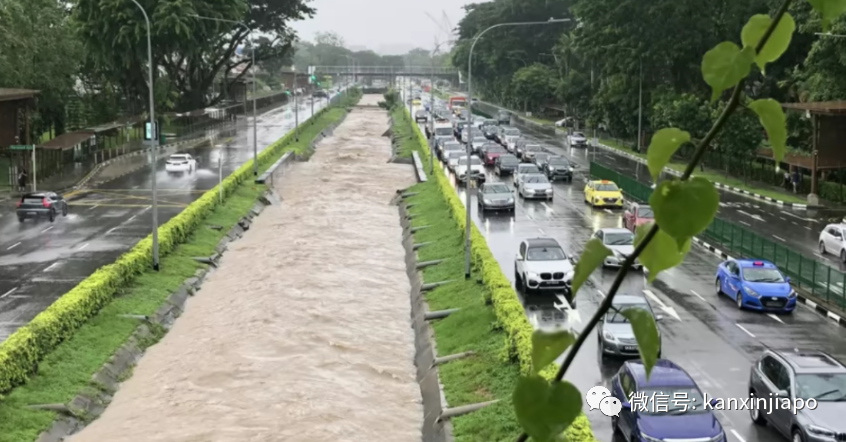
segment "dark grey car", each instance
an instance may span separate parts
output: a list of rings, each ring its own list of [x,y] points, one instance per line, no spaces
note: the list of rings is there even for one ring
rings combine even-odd
[[[520,162],[516,157],[510,154],[505,154],[499,156],[494,163],[494,169],[495,173],[499,176],[506,175],[512,175],[516,170]]]
[[[547,176],[550,181],[562,180],[570,183],[572,182],[575,165],[562,156],[551,156],[544,165],[542,171]]]
[[[24,222],[24,220],[29,218],[33,219],[46,218],[52,223],[59,214],[67,217],[68,211],[68,205],[62,196],[52,192],[34,192],[23,195],[17,205],[16,211],[19,222]]]
[[[497,114],[496,119],[500,125],[506,125],[510,124],[511,120],[511,115],[509,112],[505,111],[499,111]]]
[[[768,424],[792,442],[846,441],[846,367],[839,361],[824,352],[813,350],[787,349],[783,350],[767,349],[751,368],[749,382],[749,393],[754,403],[749,404],[750,416],[754,423],[760,425]],[[800,400],[805,403],[803,408],[794,407]],[[809,405],[810,400],[815,406]],[[779,406],[774,406],[777,400]]]
[[[643,297],[623,294],[619,294],[614,297],[611,309],[600,320],[597,329],[599,352],[604,357],[639,357],[638,345],[630,322],[620,313],[626,309],[635,308],[644,310],[657,322],[662,319],[662,315],[655,315],[647,300]],[[658,354],[659,359],[661,356],[661,337],[659,329]]]
[[[479,189],[477,196],[478,207],[480,214],[488,210],[496,210],[515,211],[515,199],[512,191],[505,183],[484,183]]]

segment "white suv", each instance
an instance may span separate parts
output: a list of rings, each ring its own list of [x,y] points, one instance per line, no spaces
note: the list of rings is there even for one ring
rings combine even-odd
[[[166,172],[171,173],[178,173],[193,172],[196,168],[196,160],[189,154],[174,154],[169,157],[166,162]]]
[[[524,240],[520,245],[515,260],[515,279],[517,287],[526,294],[536,291],[552,293],[565,293],[572,305],[572,296],[570,292],[570,287],[574,273],[573,261],[554,238],[535,238]]]
[[[819,251],[823,255],[827,253],[838,256],[842,262],[846,263],[846,240],[843,239],[846,238],[846,224],[840,223],[842,224],[830,224],[825,227],[820,234],[818,244],[819,242]]]

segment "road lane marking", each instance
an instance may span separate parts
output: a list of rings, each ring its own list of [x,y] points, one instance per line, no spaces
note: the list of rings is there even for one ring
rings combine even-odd
[[[816,220],[809,218],[802,217],[791,213],[790,212],[782,211],[785,215],[793,217],[804,221],[811,222],[816,222]]]
[[[20,245],[21,243],[22,242],[18,242],[8,247],[6,250],[10,250]]]
[[[605,208],[604,211],[609,214],[613,214],[613,212],[609,209]]]
[[[542,228],[538,228],[538,231],[543,235],[545,235],[545,233],[543,229]]]
[[[803,227],[806,228],[808,230],[812,230],[810,227],[806,226]]]
[[[765,221],[761,216],[753,214],[751,214],[742,210],[738,210],[737,212],[744,215],[748,216],[756,220],[757,221],[763,222]]]
[[[780,323],[785,324],[779,317],[771,313],[769,313],[766,315]]]
[[[746,226],[750,226],[751,228],[751,224],[741,220],[739,220],[739,224],[740,223]]]
[[[58,262],[56,262],[52,264],[43,270],[45,271],[43,272],[47,272],[60,263]]]
[[[794,221],[794,222],[791,223],[798,226],[799,224],[798,223]]]
[[[116,230],[117,230],[118,227],[116,227],[109,229],[105,234],[107,235],[111,233]]]
[[[731,432],[734,436],[736,438],[741,442],[746,442],[746,440],[742,437],[740,435],[736,430],[732,429],[731,428]]]
[[[91,207],[87,210],[93,210],[97,208],[98,206],[99,208],[99,205],[95,205]]]
[[[10,295],[15,292],[20,288],[18,287],[14,287],[2,295],[0,295],[0,299],[4,298]]]
[[[786,240],[776,235],[772,235],[774,238],[783,242],[787,242]]]
[[[753,334],[748,330],[739,324],[736,323],[735,325],[751,337],[755,338],[755,335]]]
[[[605,297],[605,293],[604,295],[603,291],[599,290],[597,290],[597,293],[604,298]]]
[[[705,299],[695,291],[691,289],[690,292],[697,297],[703,301],[705,301]]]
[[[86,243],[80,247],[79,248],[78,250],[81,250],[87,247],[90,243]]]
[[[54,228],[56,226],[51,226],[46,228],[42,230],[41,229],[41,233],[45,233]]]
[[[137,213],[136,215],[134,215],[129,218],[125,221],[125,223],[129,223],[130,222],[137,217]]]
[[[682,320],[678,314],[673,307],[668,306],[656,295],[650,290],[643,290],[643,293],[659,306],[663,311],[677,320],[681,322]]]
[[[152,208],[151,204],[150,206],[147,206],[141,211],[144,212]]]
[[[542,205],[546,208],[548,212],[552,212],[554,213],[553,209],[545,202],[541,202],[541,206]]]

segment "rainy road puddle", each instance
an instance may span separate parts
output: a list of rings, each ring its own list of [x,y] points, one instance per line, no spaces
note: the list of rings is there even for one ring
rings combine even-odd
[[[231,244],[216,272],[211,273],[199,294],[188,301],[186,310],[162,341],[149,349],[102,416],[69,440],[76,442],[116,442],[144,440],[239,442],[250,440],[303,442],[366,441],[416,442],[421,439],[422,405],[413,363],[414,337],[410,324],[409,285],[396,206],[389,204],[396,190],[415,183],[411,166],[386,163],[390,156],[389,139],[380,136],[389,127],[384,110],[354,110],[329,138],[322,141],[311,160],[288,169],[279,189],[283,204],[268,207],[241,239]],[[374,105],[381,96],[365,96],[363,100]]]

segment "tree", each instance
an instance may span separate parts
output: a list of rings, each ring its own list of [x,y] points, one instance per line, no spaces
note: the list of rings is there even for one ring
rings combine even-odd
[[[244,46],[251,34],[243,26],[194,18],[194,15],[244,22],[249,29],[271,36],[256,47],[256,63],[274,57],[281,58],[287,56],[293,41],[293,32],[286,26],[289,21],[312,16],[315,10],[306,5],[306,0],[220,0],[213,3],[176,0],[139,0],[151,19],[154,72],[163,72],[164,81],[156,80],[155,84],[168,90],[156,94],[175,97],[175,108],[182,110],[190,110],[219,102],[226,96],[223,91],[209,99],[208,94],[219,72],[226,73],[241,67],[248,68],[251,64],[250,57],[236,57],[236,50]],[[130,0],[78,0],[73,10],[73,16],[88,54],[106,77],[116,82],[136,100],[143,101],[147,91],[146,66],[146,27],[142,13]],[[228,80],[228,85],[240,79],[249,71],[244,68],[241,72]]]
[[[512,89],[515,96],[520,98],[522,102],[524,110],[537,109],[542,105],[547,103],[548,99],[553,95],[556,86],[555,73],[553,70],[546,66],[537,63],[521,69],[514,73],[511,83]]]

